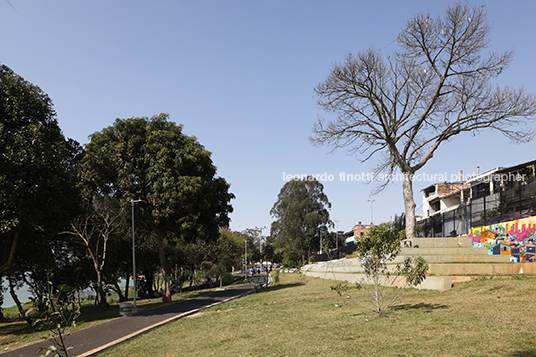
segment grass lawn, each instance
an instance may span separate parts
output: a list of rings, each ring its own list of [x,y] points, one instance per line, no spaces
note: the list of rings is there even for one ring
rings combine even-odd
[[[42,337],[52,337],[49,331],[29,326],[24,319],[16,318],[20,314],[15,306],[8,308],[1,308],[8,321],[0,321],[0,354],[6,351],[11,351],[37,341],[42,340]],[[105,307],[95,306],[93,301],[85,301],[82,305],[80,318],[77,320],[84,322],[76,328],[72,328],[68,330],[69,332],[85,328],[119,317],[119,312],[118,299],[113,297],[109,300],[110,306]],[[215,288],[188,292],[181,294],[174,294],[172,297],[173,302],[185,299],[190,299],[213,292]],[[161,298],[154,298],[137,300],[137,307],[143,310],[151,309],[162,305]],[[243,284],[243,279],[236,277],[226,287],[237,286]]]
[[[339,299],[331,289],[332,281],[305,277],[298,274],[282,274],[280,284],[259,292],[218,306],[167,325],[103,353],[105,357],[130,356],[362,356],[536,356],[536,277],[525,276],[484,278],[470,282],[456,284],[453,289],[443,292],[410,289],[404,293],[392,310],[383,317],[379,317],[352,301],[364,298],[364,293],[355,289],[348,290],[351,299]],[[334,306],[342,301],[342,307]]]

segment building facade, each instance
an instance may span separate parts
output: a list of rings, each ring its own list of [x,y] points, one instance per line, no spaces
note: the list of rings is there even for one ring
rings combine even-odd
[[[434,237],[467,235],[470,229],[486,225],[519,219],[536,215],[536,160],[509,167],[498,167],[467,179],[465,182],[443,183],[438,183],[423,189],[423,215],[417,221],[417,235]]]
[[[346,233],[346,237],[345,242],[346,245],[354,243],[367,234],[370,228],[370,225],[365,225],[360,222],[357,223],[352,229],[352,230]]]

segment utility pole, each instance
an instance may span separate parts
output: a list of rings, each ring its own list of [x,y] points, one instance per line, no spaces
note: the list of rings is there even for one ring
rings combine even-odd
[[[137,277],[136,273],[135,246],[135,229],[134,208],[134,204],[143,201],[138,199],[139,200],[131,200],[132,216],[132,253],[133,275],[133,305],[132,314],[138,313],[138,309],[136,304],[137,290]]]

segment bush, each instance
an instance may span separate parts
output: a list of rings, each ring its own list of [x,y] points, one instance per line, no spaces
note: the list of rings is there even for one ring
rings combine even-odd
[[[76,327],[77,323],[77,319],[80,315],[80,306],[76,303],[75,290],[65,285],[54,286],[50,280],[47,285],[47,291],[35,291],[35,293],[41,302],[43,300],[45,308],[41,312],[35,307],[28,310],[27,315],[36,312],[40,313],[40,317],[32,323],[40,328],[49,330],[52,334],[52,345],[45,347],[40,347],[38,353],[45,351],[47,352],[39,356],[47,356],[52,353],[55,356],[66,357],[71,356],[72,347],[68,347],[65,342],[66,330],[69,327]]]
[[[273,274],[273,282],[274,286],[279,284],[280,280],[280,273],[279,269],[277,269],[273,272],[272,276]]]
[[[401,241],[406,237],[387,223],[375,226],[372,226],[366,236],[356,244],[356,251],[366,274],[366,278],[362,279],[357,285],[358,289],[363,289],[367,291],[368,301],[362,304],[373,309],[376,313],[381,314],[393,304],[398,299],[405,288],[419,285],[425,278],[425,274],[428,269],[426,261],[420,256],[413,258],[407,257],[402,264],[397,264],[394,269],[389,269],[388,263],[393,261],[399,254],[401,247]],[[401,286],[397,289],[389,289],[397,286]]]

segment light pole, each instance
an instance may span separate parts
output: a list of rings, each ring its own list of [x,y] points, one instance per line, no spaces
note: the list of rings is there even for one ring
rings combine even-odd
[[[341,221],[339,220],[334,220],[336,227],[336,247],[337,255],[337,259],[339,259],[339,234],[337,229],[338,223]]]
[[[366,201],[371,203],[371,226],[373,223],[373,202],[376,200],[372,199],[374,200],[368,200]]]
[[[256,227],[254,228],[260,230],[260,253],[262,257],[262,242],[263,238],[262,233],[263,229],[265,229],[268,227],[264,226],[262,227]]]
[[[137,288],[137,279],[136,272],[135,251],[135,235],[134,214],[134,203],[140,202],[143,200],[131,200],[132,216],[132,250],[133,272],[133,300],[134,304],[133,305],[132,314],[134,314],[138,312],[137,305],[136,306]]]
[[[322,254],[323,253],[323,249],[322,244],[323,246],[322,237],[322,232],[323,230],[321,226],[320,228],[320,250],[319,254]]]
[[[244,278],[247,279],[247,240],[244,240],[245,244],[245,265],[244,274]]]

